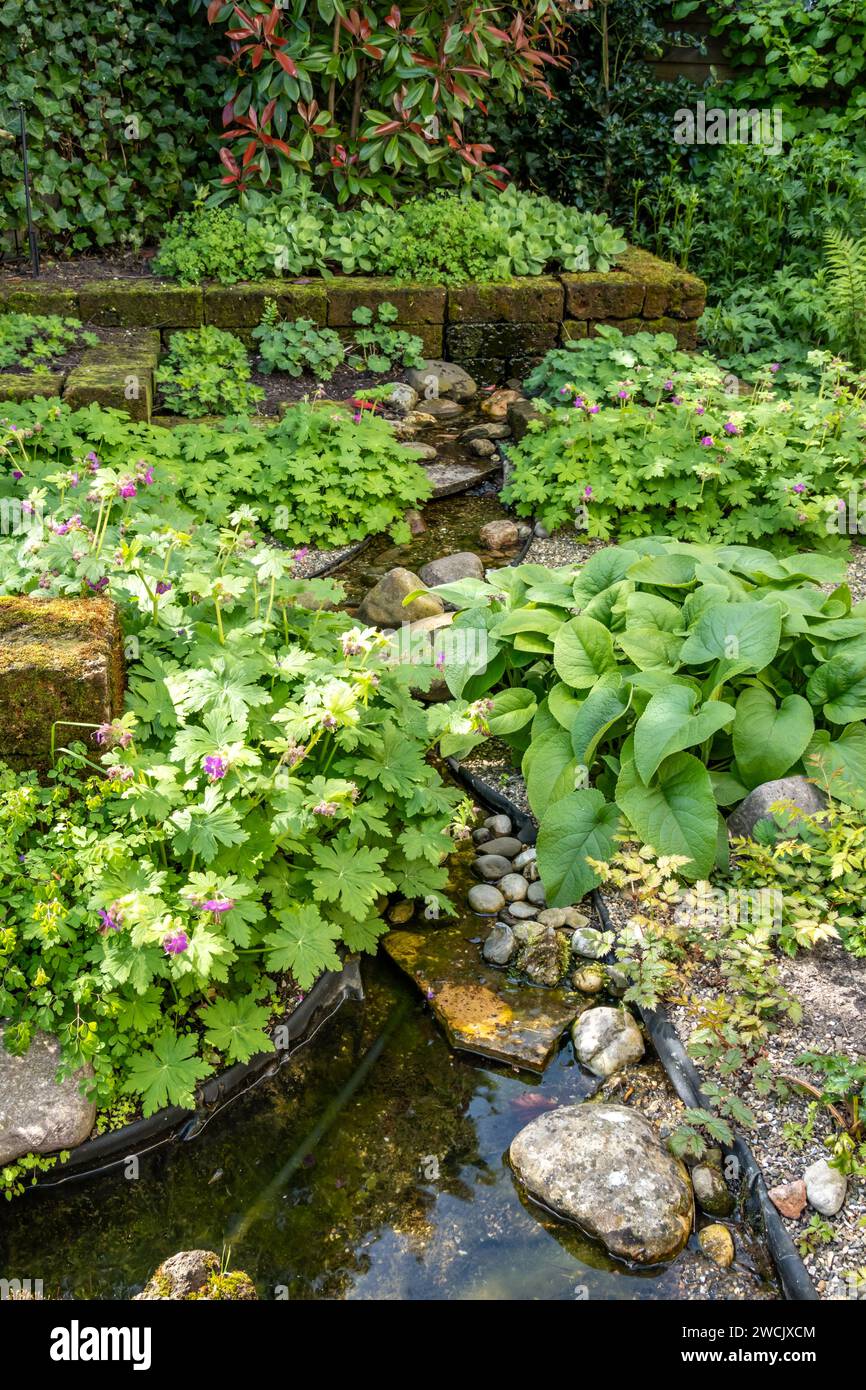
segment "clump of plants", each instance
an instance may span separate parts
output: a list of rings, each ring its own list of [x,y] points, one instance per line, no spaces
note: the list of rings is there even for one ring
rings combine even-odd
[[[540,404],[543,417],[510,453],[513,470],[503,496],[523,516],[537,515],[549,531],[570,524],[592,536],[637,537],[664,532],[683,539],[696,535],[745,545],[763,537],[788,536],[792,546],[806,539],[830,550],[848,545],[839,517],[849,493],[857,488],[866,424],[866,383],[826,353],[813,352],[808,359],[819,374],[816,387],[805,381],[789,395],[776,390],[774,362],[757,377],[751,395],[740,394],[735,381],[731,393],[719,368],[700,360],[683,365],[676,353],[664,363],[646,343],[635,351],[606,337],[604,348],[582,342],[557,354],[530,377],[534,388],[554,395],[559,405]],[[566,350],[574,365],[574,380],[556,387],[567,361]]]
[[[172,429],[130,420],[126,415],[94,404],[78,411],[41,401],[5,405],[4,411],[16,431],[0,437],[0,476],[10,480],[12,499],[38,507],[45,486],[62,486],[72,503],[85,491],[92,460],[114,471],[134,497],[151,485],[145,481],[151,468],[162,504],[177,506],[215,527],[242,506],[250,506],[263,527],[290,545],[335,548],[386,531],[400,542],[409,538],[404,512],[430,496],[431,483],[408,447],[397,440],[390,424],[370,410],[353,412],[326,402],[297,402],[280,422],[266,423],[240,418],[218,424],[188,423]],[[39,584],[46,593],[76,592],[83,581],[99,582],[104,577],[93,557],[83,558],[72,579],[43,569],[39,556],[23,549],[16,564],[0,577],[0,585],[8,592],[24,592]],[[77,549],[74,535],[54,539],[63,552]]]
[[[413,198],[397,208],[368,197],[352,210],[335,207],[316,191],[307,177],[291,173],[283,177],[280,189],[269,193],[246,190],[232,209],[225,235],[214,219],[219,209],[204,206],[182,215],[170,228],[160,250],[156,267],[191,284],[212,276],[229,283],[239,279],[276,275],[373,273],[408,280],[460,283],[468,279],[504,280],[514,275],[539,275],[549,268],[608,271],[627,246],[622,236],[605,217],[584,212],[545,197],[508,187],[503,192],[478,188]]]
[[[443,668],[453,694],[476,699],[493,692],[488,727],[510,744],[526,779],[529,803],[539,820],[538,864],[552,907],[574,903],[600,881],[588,860],[608,861],[622,830],[665,856],[683,857],[682,875],[687,881],[703,880],[727,860],[727,837],[720,809],[737,803],[759,783],[812,769],[815,759],[838,771],[833,792],[843,805],[859,807],[866,710],[862,677],[866,606],[853,604],[841,561],[815,552],[777,558],[767,551],[735,544],[722,546],[647,538],[600,550],[581,566],[551,570],[529,564],[438,588],[441,597],[458,608],[455,632],[475,628],[479,663]],[[462,753],[479,741],[475,733],[447,751]]]
[[[196,284],[205,279],[214,279],[224,284],[255,278],[268,263],[263,243],[257,227],[235,207],[211,207],[199,206],[190,211],[179,214],[172,222],[160,243],[158,256],[153,263],[153,269],[158,273],[176,277],[183,284]]]
[[[0,368],[19,367],[32,370],[46,369],[53,360],[61,357],[74,348],[98,345],[99,339],[93,332],[85,331],[77,318],[12,312],[0,314]]]
[[[359,370],[364,370],[379,374],[389,372],[395,365],[404,368],[418,368],[424,360],[422,341],[418,336],[393,326],[399,316],[395,306],[387,302],[379,305],[375,311],[367,306],[358,306],[352,311],[353,333],[352,346],[348,358],[349,365]]]
[[[165,409],[178,414],[195,417],[210,414],[224,415],[252,411],[264,398],[264,391],[251,383],[248,353],[243,343],[234,334],[212,326],[173,333],[170,339],[169,350],[155,373]]]
[[[275,300],[266,300],[262,318],[252,335],[259,348],[259,368],[266,375],[278,370],[297,377],[309,370],[318,380],[329,381],[344,360],[345,348],[337,333],[332,329],[318,327],[309,319],[300,319],[292,321],[280,320]]]
[[[110,723],[53,728],[54,767],[46,780],[0,767],[0,1000],[7,1048],[23,1054],[38,1028],[59,1036],[65,1070],[93,1066],[92,1095],[113,1114],[128,1097],[147,1115],[167,1104],[193,1106],[197,1084],[219,1068],[274,1048],[271,1028],[289,998],[309,989],[322,970],[338,969],[343,951],[373,950],[386,924],[379,910],[390,891],[449,907],[444,894],[451,816],[460,794],[444,786],[426,755],[431,742],[427,711],[410,693],[424,675],[394,660],[386,639],[330,607],[341,592],[332,582],[296,578],[297,553],[268,545],[247,505],[214,517],[182,505],[162,462],[130,461],[127,435],[116,467],[92,448],[61,469],[42,434],[31,436],[42,453],[26,477],[0,474],[1,496],[41,499],[47,522],[22,545],[20,536],[0,536],[3,584],[20,591],[109,594],[120,608],[128,654],[126,710]]]
[[[654,334],[646,331],[627,336],[611,325],[598,324],[593,339],[576,339],[548,352],[539,364],[531,370],[524,383],[524,388],[531,397],[540,399],[553,406],[562,405],[564,397],[571,398],[576,390],[590,402],[598,400],[616,403],[625,399],[656,407],[666,399],[676,380],[678,392],[704,390],[724,391],[724,373],[711,358],[679,350],[674,336],[669,333]]]

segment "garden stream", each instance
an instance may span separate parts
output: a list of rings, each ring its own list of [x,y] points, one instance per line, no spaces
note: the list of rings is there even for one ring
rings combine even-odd
[[[567,1036],[541,1077],[451,1048],[417,987],[382,953],[362,961],[365,1000],[347,1002],[277,1075],[218,1115],[192,1143],[175,1143],[143,1157],[136,1177],[119,1168],[82,1183],[31,1191],[0,1214],[0,1268],[10,1276],[40,1278],[47,1298],[129,1298],[166,1257],[179,1249],[214,1249],[252,1277],[263,1299],[635,1299],[779,1297],[765,1255],[745,1228],[737,1228],[738,1261],[730,1271],[709,1266],[693,1237],[677,1259],[661,1267],[630,1267],[610,1257],[600,1244],[529,1200],[517,1185],[505,1155],[514,1136],[531,1120],[551,1107],[579,1102],[599,1083],[578,1064]],[[416,570],[431,559],[460,550],[479,550],[479,527],[506,514],[491,480],[466,493],[426,504],[426,530],[404,547],[378,536],[338,571],[351,605],[395,564]],[[468,863],[458,855],[452,874],[451,896],[463,903],[469,882]],[[467,910],[461,921],[468,939],[481,942],[483,921]]]

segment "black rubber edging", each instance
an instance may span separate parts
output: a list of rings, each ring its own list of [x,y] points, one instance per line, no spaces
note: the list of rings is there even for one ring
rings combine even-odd
[[[351,957],[340,972],[327,972],[319,978],[303,1001],[280,1025],[286,1028],[288,1042],[295,1044],[276,1053],[258,1053],[246,1063],[238,1063],[201,1084],[197,1090],[197,1105],[194,1111],[175,1106],[162,1108],[153,1115],[86,1141],[69,1151],[69,1156],[63,1164],[39,1177],[38,1182],[24,1190],[28,1192],[85,1180],[124,1164],[129,1158],[143,1155],[169,1143],[192,1140],[228,1105],[277,1073],[301,1047],[310,1042],[347,999],[364,999],[358,957]]]
[[[744,1201],[747,1215],[764,1237],[777,1271],[785,1298],[790,1301],[821,1301],[803,1261],[768,1194],[766,1183],[757,1160],[745,1139],[738,1135],[731,1148],[722,1146],[737,1159],[744,1182]],[[666,1009],[651,1010],[638,1006],[638,1012],[671,1084],[683,1105],[693,1109],[712,1109],[712,1102],[703,1094],[701,1075],[688,1055]],[[519,808],[506,796],[464,768],[452,757],[446,760],[452,774],[484,805],[496,812],[507,814],[519,828],[517,838],[527,845],[535,843],[537,828],[531,816]],[[614,930],[608,909],[601,894],[594,888],[591,897],[605,930]]]

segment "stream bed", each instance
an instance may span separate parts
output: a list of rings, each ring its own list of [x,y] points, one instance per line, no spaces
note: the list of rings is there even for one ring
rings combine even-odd
[[[0,1212],[0,1271],[7,1277],[43,1279],[45,1298],[130,1298],[164,1259],[179,1249],[206,1248],[229,1253],[229,1267],[250,1273],[262,1299],[534,1299],[543,1300],[779,1297],[747,1232],[738,1233],[738,1263],[729,1271],[717,1270],[698,1252],[695,1237],[674,1263],[654,1269],[631,1269],[609,1257],[599,1245],[521,1196],[504,1156],[515,1134],[546,1107],[582,1100],[595,1086],[565,1042],[541,1079],[450,1049],[418,991],[382,955],[362,961],[366,1000],[346,1004],[274,1079],[225,1111],[192,1143],[179,1143],[141,1160],[137,1178],[116,1171],[67,1188],[35,1189]]]

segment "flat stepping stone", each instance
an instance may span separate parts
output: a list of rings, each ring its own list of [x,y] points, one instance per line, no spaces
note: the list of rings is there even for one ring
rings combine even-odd
[[[433,486],[433,499],[454,495],[476,485],[497,472],[500,466],[497,462],[477,465],[472,464],[436,463],[425,465],[421,463]]]
[[[543,989],[511,982],[503,972],[483,960],[477,941],[470,941],[463,926],[418,932],[390,931],[383,939],[386,952],[413,980],[426,997],[451,1046],[539,1074],[544,1071],[561,1036],[586,1005],[586,999],[568,989]]]

